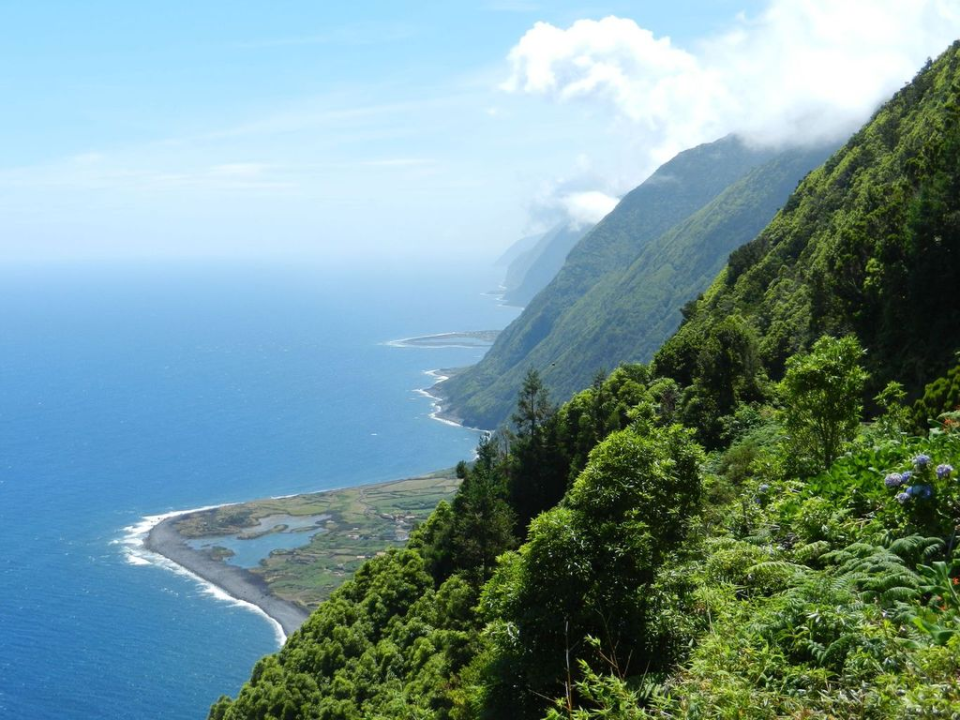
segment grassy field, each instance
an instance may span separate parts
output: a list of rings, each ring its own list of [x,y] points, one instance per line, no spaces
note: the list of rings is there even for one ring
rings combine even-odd
[[[276,499],[259,500],[191,514],[183,517],[175,526],[184,538],[197,538],[215,542],[217,537],[242,536],[269,516],[286,515],[298,518],[316,517],[322,532],[316,532],[308,545],[291,550],[275,551],[252,570],[265,580],[274,595],[313,609],[357,569],[363,561],[392,547],[402,547],[414,526],[425,519],[441,500],[451,498],[460,482],[450,470],[410,479]],[[268,532],[305,532],[277,525]]]

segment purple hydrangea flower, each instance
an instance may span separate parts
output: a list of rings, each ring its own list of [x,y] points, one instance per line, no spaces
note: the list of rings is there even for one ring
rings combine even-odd
[[[908,470],[901,473],[901,477],[902,485],[906,483],[913,477],[913,471]]]
[[[901,492],[895,496],[897,501],[902,504],[906,504],[911,499],[911,495],[906,492]]]
[[[940,464],[936,469],[936,474],[938,479],[943,479],[950,476],[953,472],[953,467],[948,464]]]
[[[770,487],[769,484],[764,483],[759,486],[758,489],[760,493],[766,493],[768,492]]]
[[[884,480],[885,486],[888,488],[892,488],[899,487],[903,482],[903,478],[901,474],[897,473],[891,473],[886,476]]]
[[[922,469],[927,467],[931,460],[930,456],[926,454],[920,454],[915,456],[912,461],[914,466],[918,469]]]
[[[929,498],[932,494],[932,488],[928,485],[915,485],[906,489],[906,493],[912,497],[923,499]]]

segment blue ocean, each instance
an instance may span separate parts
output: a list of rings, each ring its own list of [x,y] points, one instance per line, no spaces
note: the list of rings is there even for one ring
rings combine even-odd
[[[497,272],[472,268],[326,269],[320,266],[143,264],[0,267],[0,717],[93,719],[202,718],[220,694],[235,694],[259,657],[278,649],[276,630],[266,618],[135,552],[130,540],[145,517],[188,508],[388,480],[450,466],[472,455],[477,433],[430,419],[432,401],[416,391],[432,383],[425,371],[474,363],[483,349],[395,347],[389,340],[449,331],[503,328],[516,314],[485,293],[498,285]]]

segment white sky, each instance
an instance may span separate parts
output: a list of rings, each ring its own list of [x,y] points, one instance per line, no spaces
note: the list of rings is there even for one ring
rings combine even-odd
[[[941,0],[788,0],[698,3],[684,0],[654,11],[646,3],[618,3],[581,12],[565,3],[484,3],[467,11],[429,2],[406,14],[392,5],[339,8],[296,2],[266,17],[241,11],[226,15],[174,3],[162,13],[104,0],[96,11],[58,7],[61,22],[50,25],[49,7],[0,8],[0,87],[11,110],[0,121],[0,260],[136,257],[316,257],[335,262],[491,258],[520,236],[564,218],[576,224],[594,222],[661,163],[682,149],[737,131],[763,143],[806,142],[844,136],[960,34],[960,2]]]

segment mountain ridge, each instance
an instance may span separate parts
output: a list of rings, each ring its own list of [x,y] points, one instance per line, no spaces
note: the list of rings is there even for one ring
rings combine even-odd
[[[679,322],[679,308],[707,287],[731,250],[754,237],[786,199],[798,179],[824,159],[828,150],[820,148],[783,151],[753,148],[733,136],[679,154],[633,191],[571,250],[561,271],[502,334],[486,356],[476,365],[437,388],[451,414],[473,426],[494,427],[505,419],[527,368],[537,368],[554,397],[566,397],[589,383],[594,374],[623,362],[648,359]],[[623,310],[638,295],[643,295],[648,311],[635,330],[610,321],[609,305]],[[718,203],[731,221],[724,237],[724,227],[710,227],[711,203]],[[635,285],[652,281],[664,296],[659,303]],[[669,244],[683,245],[692,258],[670,251]],[[636,279],[630,293],[623,284],[632,272]],[[664,281],[663,274],[672,275],[678,287]],[[672,261],[672,271],[656,264]],[[626,337],[627,332],[641,333],[642,338]],[[707,259],[701,258],[698,248],[706,249]],[[742,201],[736,199],[737,192],[746,193]],[[765,166],[765,175],[754,175]]]
[[[703,296],[683,307],[684,323],[658,351],[653,366],[625,365],[585,388],[554,413],[536,372],[526,375],[511,430],[482,438],[474,465],[457,466],[462,482],[452,505],[441,503],[405,549],[371,560],[318,611],[278,654],[261,659],[235,701],[224,697],[211,709],[210,720],[274,717],[479,719],[814,717],[950,717],[960,715],[960,603],[954,547],[960,515],[960,432],[954,415],[923,435],[909,436],[902,387],[887,385],[878,413],[864,412],[868,362],[881,385],[903,369],[930,376],[960,345],[955,289],[960,268],[960,41],[882,108],[864,128],[802,181],[767,227],[731,255]],[[712,425],[720,427],[709,457],[700,446]]]
[[[531,301],[556,275],[562,267],[569,253],[576,244],[593,227],[589,225],[580,227],[572,225],[570,221],[565,220],[553,227],[538,240],[534,246],[517,256],[510,264],[504,278],[504,292],[501,299],[507,304],[522,307]]]
[[[688,321],[659,349],[655,361],[658,371],[683,383],[696,379],[697,349],[726,317],[737,313],[756,334],[759,358],[773,379],[781,377],[787,357],[810,347],[821,334],[856,334],[867,351],[867,367],[873,378],[867,389],[877,393],[888,380],[900,379],[912,396],[949,368],[960,342],[960,311],[950,301],[954,280],[960,273],[960,114],[960,45],[958,41],[932,66],[928,64],[911,83],[892,98],[839,151],[802,181],[783,209],[757,237],[731,254],[729,263],[705,295],[690,311]]]

